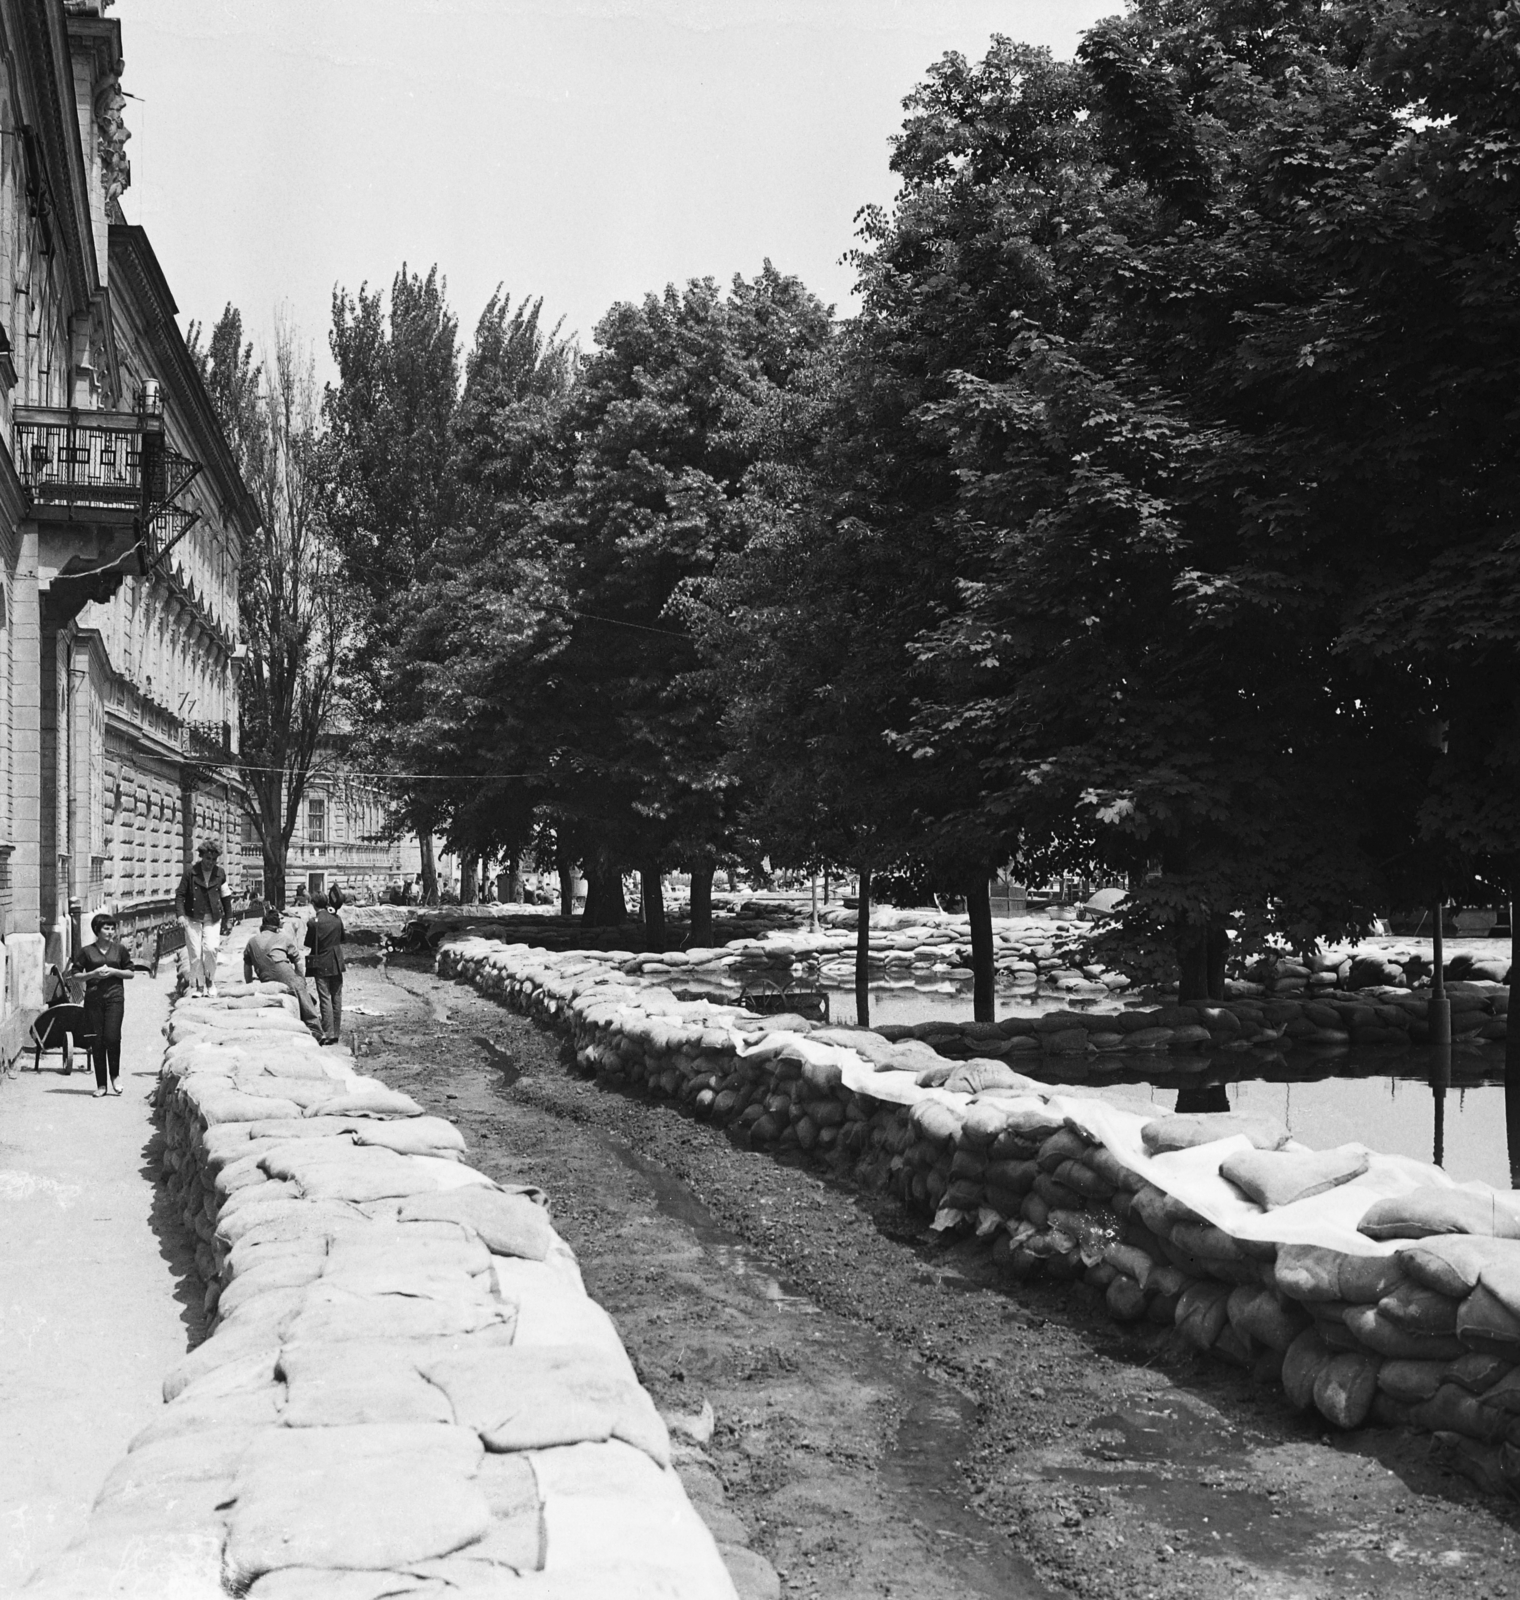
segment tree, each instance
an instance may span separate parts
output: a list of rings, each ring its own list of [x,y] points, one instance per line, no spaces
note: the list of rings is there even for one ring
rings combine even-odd
[[[240,734],[237,764],[253,805],[252,818],[261,843],[266,899],[283,907],[287,850],[322,736],[331,731],[340,654],[349,611],[341,564],[325,518],[326,460],[318,410],[314,362],[287,321],[277,318],[269,365],[254,363],[251,344],[243,344],[241,314],[228,304],[203,350],[198,325],[192,325],[189,342],[246,483],[260,510],[262,527],[242,552],[239,581],[240,628],[246,653],[240,677]]]
[[[735,777],[718,734],[721,709],[702,678],[681,603],[686,587],[708,574],[737,531],[733,512],[760,443],[749,422],[829,340],[830,314],[800,283],[768,264],[754,280],[735,279],[726,297],[711,279],[613,307],[595,330],[598,349],[583,363],[564,421],[575,444],[573,465],[558,493],[541,506],[537,525],[557,549],[574,619],[539,713],[540,726],[553,738],[542,759],[553,786],[547,802],[557,830],[587,866],[589,923],[620,919],[622,868],[632,864],[642,872],[648,937],[663,940],[660,871],[684,863],[693,875],[693,940],[710,942],[710,890],[714,865],[730,844]]]
[[[358,599],[359,616],[343,663],[358,731],[382,729],[400,718],[387,668],[403,597],[454,520],[456,493],[449,431],[458,397],[457,323],[447,305],[445,285],[434,266],[424,278],[403,265],[392,281],[388,308],[379,291],[334,292],[329,343],[340,379],[325,389],[322,408],[331,444],[332,473],[328,517]],[[426,899],[437,901],[431,839],[442,815],[427,790],[401,785],[400,812],[419,837]]]

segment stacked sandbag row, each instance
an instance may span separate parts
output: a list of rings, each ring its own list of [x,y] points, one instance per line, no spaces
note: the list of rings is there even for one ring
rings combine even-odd
[[[196,1237],[213,1330],[164,1381],[164,1406],[106,1480],[82,1539],[34,1578],[27,1592],[54,1600],[126,1595],[182,1600],[236,1593],[260,1600],[372,1600],[380,1595],[585,1600],[608,1595],[689,1600],[736,1600],[725,1559],[685,1493],[665,1424],[639,1382],[609,1318],[585,1293],[573,1255],[554,1231],[541,1193],[497,1185],[466,1165],[457,1128],[351,1068],[346,1052],[318,1047],[275,986],[227,985],[221,1000],[185,1000],[172,1013],[159,1091],[168,1190]],[[733,1560],[750,1575],[763,1561],[739,1548]]]
[[[884,1025],[875,1031],[890,1039],[917,1038],[950,1059],[990,1058],[1014,1061],[1035,1076],[1044,1076],[1037,1058],[1042,1054],[1061,1057],[1058,1082],[1081,1081],[1081,1057],[1099,1066],[1098,1057],[1142,1051],[1175,1053],[1385,1046],[1403,1047],[1428,1040],[1426,994],[1388,992],[1311,1000],[1238,998],[1221,1005],[1181,1005],[1057,1011],[1037,1017],[1008,1017],[994,1023],[934,1021],[908,1026]],[[1453,1041],[1480,1045],[1503,1042],[1507,1034],[1508,991],[1498,986],[1473,983],[1450,986]],[[1169,1070],[1187,1070],[1186,1059]]]
[[[1378,940],[1355,946],[1326,947],[1302,957],[1285,952],[1270,953],[1249,963],[1243,972],[1249,986],[1259,986],[1262,991],[1284,997],[1337,989],[1354,990],[1429,986],[1434,968],[1430,952],[1396,941]],[[1473,954],[1462,952],[1443,964],[1443,975],[1448,983],[1476,982],[1508,984],[1511,962],[1507,946],[1497,942],[1492,950]]]
[[[1520,1484],[1520,1205],[1490,1188],[1453,1190],[1437,1170],[1402,1161],[1393,1181],[1370,1189],[1350,1248],[1273,1241],[1273,1215],[1297,1206],[1288,1236],[1304,1228],[1304,1209],[1364,1178],[1378,1158],[1356,1147],[1318,1153],[1293,1146],[1281,1124],[1234,1115],[1128,1118],[1137,1137],[1127,1160],[1091,1127],[1126,1120],[1110,1107],[1046,1093],[1000,1060],[942,1061],[923,1039],[892,1040],[867,1030],[813,1029],[800,1018],[766,1018],[634,984],[610,963],[473,940],[443,947],[438,969],[567,1034],[578,1066],[605,1083],[670,1097],[734,1131],[753,1148],[794,1148],[839,1177],[871,1189],[887,1189],[946,1229],[974,1230],[1015,1282],[1043,1275],[1090,1284],[1117,1320],[1170,1326],[1194,1350],[1217,1352],[1343,1429],[1374,1421],[1427,1429],[1456,1447],[1461,1465],[1490,1487]],[[1181,1151],[1202,1190],[1254,1225],[1227,1231],[1153,1178]],[[1219,1159],[1200,1162],[1197,1153],[1214,1144]]]

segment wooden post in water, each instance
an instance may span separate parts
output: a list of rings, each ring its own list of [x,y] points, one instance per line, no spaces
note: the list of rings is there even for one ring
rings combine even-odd
[[[1450,1046],[1452,1037],[1450,1003],[1445,991],[1444,968],[1443,907],[1439,896],[1434,904],[1433,941],[1433,968],[1431,997],[1428,1004],[1427,1019],[1429,1042],[1437,1046]]]

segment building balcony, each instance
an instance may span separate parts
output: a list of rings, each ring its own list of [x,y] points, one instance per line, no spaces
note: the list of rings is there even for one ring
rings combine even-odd
[[[150,569],[189,529],[198,515],[175,502],[199,471],[200,465],[168,448],[157,400],[146,400],[140,411],[121,412],[18,406],[13,410],[13,449],[15,464],[33,517],[46,528],[87,527],[102,535],[124,534],[138,546],[142,571]]]
[[[185,754],[193,759],[219,764],[231,761],[231,729],[228,723],[208,721],[187,721],[181,724],[181,747]]]

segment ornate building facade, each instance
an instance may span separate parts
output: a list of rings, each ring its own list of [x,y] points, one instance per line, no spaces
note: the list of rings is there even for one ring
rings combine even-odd
[[[216,837],[236,878],[242,801],[226,766],[237,730],[237,585],[241,548],[258,521],[175,319],[177,308],[144,230],[127,223],[119,202],[130,180],[121,112],[122,35],[106,0],[0,0],[0,646],[0,935],[6,956],[5,1011],[11,1018],[38,1003],[44,963],[64,958],[82,920],[109,904],[128,930],[170,917],[177,880],[197,838]]]

